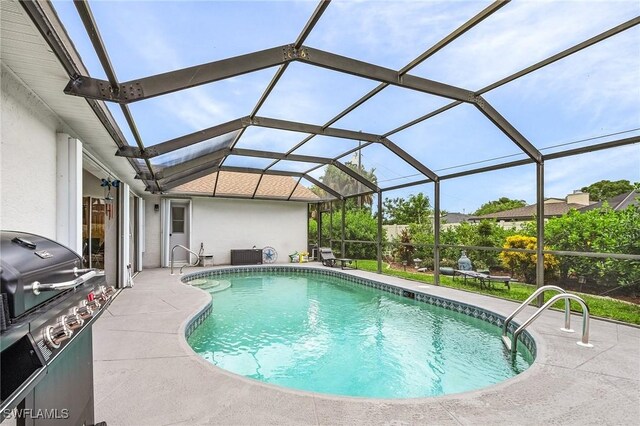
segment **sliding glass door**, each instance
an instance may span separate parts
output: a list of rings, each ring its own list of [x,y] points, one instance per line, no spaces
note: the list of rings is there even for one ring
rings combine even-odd
[[[105,228],[106,216],[109,212],[111,205],[107,205],[104,199],[89,197],[83,197],[83,261],[85,267],[103,269],[105,256]]]

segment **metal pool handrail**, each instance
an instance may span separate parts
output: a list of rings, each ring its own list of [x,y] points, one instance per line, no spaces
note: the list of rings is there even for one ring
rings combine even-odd
[[[565,290],[557,286],[550,285],[546,285],[539,288],[528,298],[510,315],[505,320],[502,329],[503,342],[507,334],[509,324],[518,313],[528,306],[530,302],[534,300],[537,296],[549,290],[554,290],[560,292],[558,293],[566,294]],[[570,325],[570,303],[568,299],[565,299],[565,326],[560,330],[568,332],[572,332]]]
[[[170,274],[174,276],[174,255],[175,249],[179,247],[185,250],[189,253],[189,257],[192,254],[196,256],[196,263],[192,264],[187,263],[187,264],[182,265],[179,271],[179,274],[182,275],[183,273],[183,268],[188,265],[189,266],[196,266],[199,262],[199,255],[188,248],[182,245],[177,244],[173,247],[171,252],[170,267]]]
[[[583,311],[582,340],[576,343],[579,345],[589,347],[593,347],[593,345],[589,343],[589,321],[590,319],[589,310],[583,299],[573,294],[563,293],[554,296],[541,307],[528,319],[513,333],[511,344],[511,350],[512,354],[516,353],[517,338],[522,332],[529,325],[545,310],[550,306],[554,304],[557,300],[564,299],[568,302],[571,299],[577,301],[581,306]]]

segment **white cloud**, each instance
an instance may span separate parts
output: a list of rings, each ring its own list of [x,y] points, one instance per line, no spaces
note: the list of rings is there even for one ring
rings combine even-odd
[[[640,182],[640,144],[590,153],[547,162],[545,169],[545,191],[548,196],[562,196],[580,188],[603,179],[615,180],[624,179],[634,182]]]
[[[474,90],[489,84],[621,23],[636,16],[640,10],[636,1],[619,2],[555,1],[522,1],[510,3],[419,67],[416,73],[439,78],[444,81]]]
[[[486,6],[488,2],[472,1],[459,2],[441,1],[335,1],[330,5],[308,40],[308,45],[392,68],[400,68],[427,49],[462,23]]]

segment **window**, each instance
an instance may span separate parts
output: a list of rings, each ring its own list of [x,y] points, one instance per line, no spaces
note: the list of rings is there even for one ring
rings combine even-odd
[[[185,207],[172,207],[172,233],[185,233]]]

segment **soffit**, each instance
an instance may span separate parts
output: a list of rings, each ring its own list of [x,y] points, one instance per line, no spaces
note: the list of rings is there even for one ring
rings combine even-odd
[[[114,156],[118,147],[85,99],[66,95],[62,92],[69,79],[69,76],[20,4],[12,0],[4,0],[0,2],[1,22],[1,41],[0,58],[3,64],[23,82],[59,119],[61,123],[59,131],[67,133],[83,142],[83,146],[117,175],[119,179],[129,184],[133,190],[141,194],[144,190],[144,184],[139,180],[134,179],[135,173],[127,159]],[[58,34],[62,37],[67,34]]]

